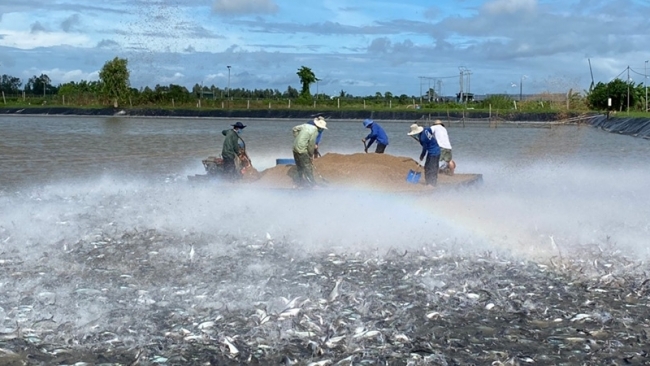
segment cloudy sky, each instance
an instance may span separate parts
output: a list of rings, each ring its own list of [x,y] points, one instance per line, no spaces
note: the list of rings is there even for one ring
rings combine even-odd
[[[289,85],[300,88],[296,71],[302,66],[310,67],[321,80],[318,84],[319,92],[337,94],[342,90],[355,95],[373,95],[377,92],[416,95],[430,86],[448,96],[460,91],[462,69],[464,90],[479,94],[502,93],[519,94],[520,82],[524,93],[562,92],[587,89],[591,81],[588,58],[592,63],[594,80],[606,82],[616,77],[627,78],[626,67],[631,66],[630,77],[637,83],[643,82],[646,62],[650,57],[650,2],[646,0],[354,0],[18,0],[0,0],[0,74],[16,75],[25,81],[33,75],[47,74],[55,84],[71,81],[96,80],[103,63],[117,56],[129,59],[132,86],[139,87],[174,83],[190,87],[197,83],[227,87],[229,76],[231,87],[287,89]]]

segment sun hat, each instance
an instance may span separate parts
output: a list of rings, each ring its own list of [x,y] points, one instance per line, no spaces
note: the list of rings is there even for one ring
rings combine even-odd
[[[440,125],[444,126],[443,122],[440,120],[438,119],[434,121],[433,125]]]
[[[410,136],[416,135],[420,133],[424,130],[424,128],[416,124],[412,124],[410,127],[410,132],[406,134]]]
[[[322,117],[318,117],[313,120],[315,126],[320,129],[327,129],[325,119]]]
[[[363,126],[367,128],[369,126],[373,124],[375,122],[371,119],[365,119],[363,122]]]
[[[230,126],[237,128],[242,129],[246,127],[246,125],[245,125],[241,122],[237,122],[234,124]]]

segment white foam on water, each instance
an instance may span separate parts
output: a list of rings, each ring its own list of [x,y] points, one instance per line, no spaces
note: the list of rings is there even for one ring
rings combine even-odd
[[[189,184],[183,175],[161,182],[106,175],[97,179],[62,182],[0,197],[0,206],[9,208],[0,212],[0,240],[5,242],[5,251],[10,248],[28,255],[36,248],[46,248],[63,240],[73,242],[102,230],[156,229],[180,235],[198,234],[231,235],[238,238],[261,237],[267,234],[293,242],[302,251],[332,248],[348,251],[361,250],[415,249],[424,244],[466,242],[468,248],[482,250],[502,248],[515,242],[519,246],[549,245],[551,236],[560,245],[615,243],[623,249],[646,254],[649,204],[643,183],[648,181],[648,172],[635,168],[617,171],[573,163],[558,165],[540,162],[521,167],[514,167],[497,163],[483,164],[475,169],[484,173],[484,185],[474,188],[448,191],[430,196],[409,196],[353,191],[321,191],[259,190],[210,182],[196,185]],[[186,170],[193,173],[197,167],[191,166]]]

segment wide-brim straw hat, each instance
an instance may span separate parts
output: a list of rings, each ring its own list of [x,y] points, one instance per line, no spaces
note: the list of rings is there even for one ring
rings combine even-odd
[[[442,121],[438,119],[434,121],[433,125],[442,125],[444,128],[444,125]]]
[[[410,132],[407,133],[407,135],[411,136],[416,135],[420,133],[424,130],[424,128],[416,124],[412,124],[410,127]]]
[[[325,119],[322,117],[318,117],[314,119],[314,125],[318,128],[323,129],[327,129]]]

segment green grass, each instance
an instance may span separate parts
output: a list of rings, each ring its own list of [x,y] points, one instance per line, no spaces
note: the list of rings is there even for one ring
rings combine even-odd
[[[558,114],[558,118],[567,115],[574,115],[586,113],[604,113],[590,110],[582,103],[570,104],[571,109],[567,111],[565,102],[543,102],[532,100],[517,102],[517,110],[512,101],[504,101],[496,100],[479,103],[462,104],[454,103],[437,104],[433,103],[425,103],[418,109],[413,108],[412,100],[407,104],[401,104],[394,100],[392,104],[383,100],[366,100],[365,106],[362,99],[341,99],[340,103],[335,99],[316,100],[316,104],[301,104],[293,100],[284,99],[276,100],[256,100],[236,99],[229,102],[225,100],[211,100],[205,99],[201,101],[201,107],[198,107],[198,99],[185,103],[178,103],[164,102],[157,104],[137,104],[123,103],[117,108],[122,109],[140,109],[189,110],[193,111],[210,110],[268,110],[270,102],[270,110],[293,110],[319,112],[351,111],[386,112],[409,112],[442,116],[449,114],[457,116],[463,113],[467,116],[492,113],[493,117],[523,113]],[[30,96],[25,98],[13,96],[6,98],[6,102],[0,100],[0,108],[49,108],[58,107],[86,109],[113,108],[112,104],[98,102],[96,98],[88,97],[83,98],[65,97],[67,103],[63,104],[63,97],[56,95],[49,95],[44,97]],[[638,117],[650,117],[650,113],[639,111],[619,112],[613,116]]]

